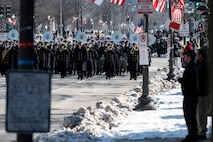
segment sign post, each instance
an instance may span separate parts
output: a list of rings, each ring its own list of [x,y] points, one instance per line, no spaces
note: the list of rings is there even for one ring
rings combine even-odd
[[[143,72],[142,70],[143,74],[142,72],[143,76],[143,88],[142,86],[143,92],[143,96],[146,97],[149,95],[149,84],[148,86],[149,82],[149,69],[148,64],[149,66],[148,55],[148,47],[147,47],[149,39],[148,41],[148,14],[144,14],[145,20],[146,21],[145,30],[146,33],[145,33],[147,41],[146,39],[146,46],[143,51],[145,51],[143,52],[147,54],[146,55],[144,59],[144,61],[147,63],[143,65]]]
[[[149,67],[148,50],[148,40],[149,42],[148,36],[149,38],[148,33],[148,14],[144,14],[145,20],[146,21],[145,24],[146,24],[145,27],[145,33],[142,33],[140,36],[140,40],[139,57],[140,59],[139,64],[142,65],[142,74],[143,78],[142,91],[143,89],[142,94],[142,96],[138,98],[139,102],[139,104],[133,109],[135,110],[139,109],[140,110],[144,110],[144,106],[149,105],[146,103],[142,103],[145,98],[146,100],[148,95],[149,97],[149,69],[148,65]]]
[[[140,47],[140,65],[144,66],[143,67],[142,76],[143,74],[143,87],[142,85],[143,92],[143,96],[145,97],[149,95],[149,89],[148,85],[149,79],[149,73],[148,75],[149,70],[148,65],[149,65],[148,56],[148,46],[147,48],[148,42],[148,14],[154,13],[153,12],[153,0],[138,0],[138,14],[144,14],[145,20],[145,34],[144,32],[141,36],[141,43],[142,43]]]
[[[19,44],[20,48],[19,51],[18,66],[18,70],[8,71],[6,75],[7,83],[7,101],[6,130],[9,132],[17,132],[17,142],[33,142],[33,132],[49,132],[50,104],[50,74],[46,72],[37,72],[33,71],[35,63],[34,52],[33,30],[34,4],[34,0],[20,0],[20,33]]]

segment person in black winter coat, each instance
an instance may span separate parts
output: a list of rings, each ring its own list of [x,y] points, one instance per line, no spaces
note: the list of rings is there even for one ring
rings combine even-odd
[[[183,74],[183,77],[179,78],[178,79],[178,80],[181,85],[182,93],[184,97],[183,100],[183,111],[186,124],[186,125],[188,129],[188,134],[185,139],[182,140],[182,142],[196,142],[197,138],[197,128],[196,111],[198,99],[198,88],[199,90],[198,77],[197,66],[195,62],[195,52],[192,50],[190,50],[186,52],[185,51],[183,59],[186,64],[185,70]]]
[[[207,53],[205,49],[198,49],[197,51],[196,58],[198,66],[198,70],[199,84],[199,94],[198,98],[197,115],[198,133],[198,138],[201,139],[206,139],[207,125],[208,112],[209,104],[209,100],[207,88],[208,84],[207,83]]]

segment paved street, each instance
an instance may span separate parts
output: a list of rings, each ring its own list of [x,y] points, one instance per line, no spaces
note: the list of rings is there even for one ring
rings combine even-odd
[[[117,96],[122,94],[132,88],[136,85],[141,84],[142,78],[140,75],[137,80],[129,80],[129,76],[130,75],[126,74],[121,76],[117,76],[109,80],[106,80],[104,75],[97,75],[92,78],[81,80],[83,81],[77,80],[77,76],[72,76],[62,79],[57,75],[53,75],[52,80],[52,84],[51,88],[52,92],[51,111],[51,131],[58,129],[62,126],[64,116],[67,116],[81,107],[95,106],[96,102],[100,100],[108,101]],[[6,99],[6,91],[5,78],[0,76],[0,142],[11,142],[16,140],[16,133],[5,133],[5,121]],[[149,69],[150,76],[154,74],[158,67],[168,66],[168,58],[152,58],[152,65]],[[40,135],[35,133],[34,136]]]

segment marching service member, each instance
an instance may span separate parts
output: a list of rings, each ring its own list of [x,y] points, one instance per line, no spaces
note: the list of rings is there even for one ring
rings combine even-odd
[[[41,41],[40,40],[37,46],[38,60],[39,58],[38,64],[38,68],[40,71],[44,71],[45,69],[45,62],[46,58],[45,54],[46,50],[45,47],[45,43]]]
[[[139,67],[139,48],[137,44],[135,43],[133,43],[131,49],[129,53],[129,58],[128,62],[129,61],[128,65],[129,65],[130,76],[130,80],[135,79],[133,80],[137,80],[137,75],[136,73]]]
[[[106,73],[106,79],[111,79],[109,78],[113,77],[114,60],[113,60],[115,55],[114,51],[113,51],[111,43],[110,44],[108,41],[107,46],[104,51],[105,62],[104,63],[104,69]]]
[[[4,43],[2,47],[5,49],[2,51],[1,66],[1,75],[6,75],[6,71],[10,69],[11,69],[11,61],[12,63],[11,56],[12,51],[11,53],[12,50],[10,49],[12,48],[10,44],[11,44],[11,41],[8,41],[4,42]]]
[[[68,53],[67,46],[64,42],[63,44],[62,42],[61,47],[59,50],[59,60],[60,72],[61,78],[62,78],[66,77],[67,63],[68,58],[69,59],[68,55],[70,55]]]
[[[82,80],[83,78],[84,73],[83,71],[85,70],[84,67],[87,57],[87,52],[85,46],[83,46],[81,41],[78,41],[76,46],[74,50],[74,59],[76,64],[76,68],[78,76],[79,77],[77,78]]]

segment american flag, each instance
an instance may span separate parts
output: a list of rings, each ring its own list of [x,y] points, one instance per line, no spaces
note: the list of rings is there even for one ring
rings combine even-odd
[[[101,25],[104,23],[102,20],[99,20],[98,24]]]
[[[124,6],[125,2],[125,0],[110,0],[110,2],[118,5]]]
[[[162,12],[162,14],[165,10],[166,6],[166,0],[153,0],[153,8],[155,11]]]
[[[72,23],[73,23],[79,18],[77,17],[73,17],[72,19]]]
[[[87,19],[85,17],[82,22],[83,25],[86,25],[87,23]]]
[[[54,17],[51,18],[51,16],[49,16],[47,17],[48,21],[50,21],[54,20]]]
[[[8,23],[10,23],[14,25],[16,25],[16,19],[8,18],[7,21],[8,19]]]
[[[175,8],[172,12],[172,21],[176,21],[181,22],[182,20],[182,14],[183,16],[182,11],[183,10]]]
[[[181,9],[184,9],[185,7],[184,0],[172,0],[172,4],[174,5],[174,4]]]
[[[137,27],[135,32],[138,34],[142,33],[142,27]]]
[[[121,28],[123,28],[127,25],[125,23],[121,23],[120,27],[121,25]]]
[[[171,8],[172,16],[172,21],[176,21],[181,22],[182,21],[184,6],[185,8],[184,1],[182,0],[173,0],[172,5],[172,10]]]

